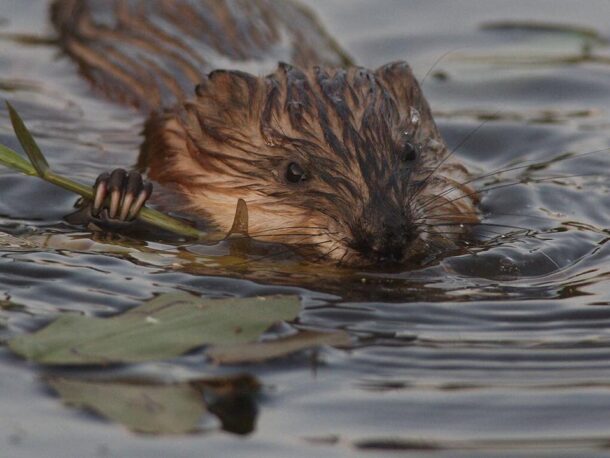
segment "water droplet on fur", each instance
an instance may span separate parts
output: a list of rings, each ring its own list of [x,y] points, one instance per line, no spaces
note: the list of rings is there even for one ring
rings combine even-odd
[[[419,111],[413,107],[410,107],[410,113],[409,115],[411,124],[415,126],[418,126],[420,122],[421,117]]]

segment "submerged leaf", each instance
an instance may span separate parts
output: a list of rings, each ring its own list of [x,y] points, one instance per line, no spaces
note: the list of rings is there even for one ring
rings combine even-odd
[[[348,334],[344,331],[328,332],[304,331],[295,335],[270,341],[247,344],[217,346],[210,349],[207,354],[216,364],[232,364],[253,362],[257,362],[280,357],[302,350],[323,345],[338,346],[346,346],[350,344],[351,340]]]
[[[66,403],[78,408],[87,408],[110,420],[120,423],[135,432],[154,434],[182,434],[194,431],[206,410],[201,393],[188,384],[162,385],[139,385],[133,384],[83,381],[57,377],[51,377],[47,381]]]
[[[66,403],[77,408],[89,409],[110,420],[121,424],[134,432],[150,434],[184,434],[197,431],[204,415],[211,414],[217,415],[219,400],[243,399],[254,396],[261,386],[256,379],[246,374],[227,377],[204,379],[171,384],[159,384],[128,382],[117,382],[82,380],[53,376],[45,379]],[[240,426],[240,431],[251,432],[254,426],[257,411],[246,408],[245,412],[233,410],[232,414],[245,420]],[[225,430],[225,420],[219,416]]]
[[[43,364],[67,365],[129,363],[172,358],[205,344],[222,345],[245,343],[254,341],[274,323],[284,320],[292,320],[297,316],[300,306],[298,297],[280,296],[249,298],[205,299],[185,293],[173,293],[160,296],[118,316],[107,318],[94,318],[73,314],[64,315],[34,334],[19,336],[9,341],[9,348],[28,359]]]

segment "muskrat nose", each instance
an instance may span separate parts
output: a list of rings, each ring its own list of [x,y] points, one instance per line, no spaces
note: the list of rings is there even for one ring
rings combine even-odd
[[[374,241],[371,248],[374,254],[375,259],[377,263],[389,263],[400,262],[403,258],[405,250],[407,246],[407,241],[404,228],[399,225],[390,225],[384,224],[381,232],[377,238]]]
[[[358,251],[366,258],[376,264],[390,264],[401,263],[405,257],[405,253],[410,243],[413,238],[409,229],[405,224],[398,223],[394,224],[386,223],[381,223],[376,225],[372,225],[367,232],[361,232],[354,247]]]

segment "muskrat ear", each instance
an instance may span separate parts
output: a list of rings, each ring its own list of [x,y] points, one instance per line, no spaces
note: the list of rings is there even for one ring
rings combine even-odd
[[[415,111],[419,126],[426,126],[427,135],[438,134],[436,126],[433,119],[431,110],[415,77],[409,65],[405,62],[395,62],[384,65],[375,71],[375,76],[392,95],[397,104],[397,108],[401,114],[401,118],[411,123],[414,120],[413,109],[417,110]]]
[[[386,64],[378,68],[375,72],[376,78],[381,81],[397,100],[406,101],[410,104],[415,104],[422,96],[420,87],[409,65],[403,61],[399,61]]]
[[[208,75],[206,79],[196,86],[195,91],[197,98],[198,105],[206,107],[205,111],[210,115],[213,110],[215,117],[221,118],[233,117],[241,111],[243,116],[252,112],[255,103],[259,80],[254,75],[239,71],[215,70]]]

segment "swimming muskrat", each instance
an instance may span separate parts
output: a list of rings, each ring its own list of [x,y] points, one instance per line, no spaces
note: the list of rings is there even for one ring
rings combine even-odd
[[[100,176],[96,184],[97,195],[90,216],[103,225],[132,220],[150,194],[152,188],[143,182],[140,173],[184,196],[187,209],[224,231],[230,231],[238,198],[247,201],[251,237],[288,244],[319,257],[347,264],[401,263],[453,245],[468,225],[477,221],[476,198],[467,170],[454,160],[441,137],[419,85],[407,63],[390,63],[373,71],[353,65],[311,13],[290,0],[56,0],[52,6],[52,20],[59,33],[61,46],[78,64],[81,73],[109,98],[138,108],[148,116],[136,172],[117,171]],[[261,78],[248,72],[267,72],[272,62],[276,71]],[[101,209],[108,194],[112,197],[107,208]]]

